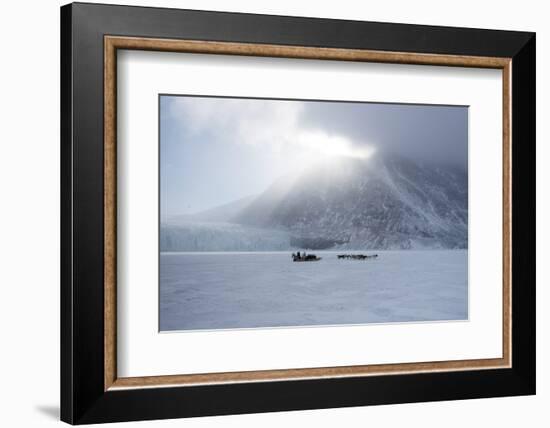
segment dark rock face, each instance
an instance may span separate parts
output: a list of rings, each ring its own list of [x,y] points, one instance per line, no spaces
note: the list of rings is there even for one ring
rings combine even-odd
[[[276,182],[233,217],[232,222],[256,227],[282,229],[290,232],[292,241],[298,247],[317,249],[338,248],[361,249],[468,248],[468,178],[465,170],[455,166],[422,164],[395,155],[378,153],[368,160],[342,158],[309,168],[298,177],[286,177]]]

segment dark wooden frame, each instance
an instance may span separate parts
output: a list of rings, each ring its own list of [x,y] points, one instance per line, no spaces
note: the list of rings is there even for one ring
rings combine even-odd
[[[535,35],[531,33],[240,14],[84,4],[72,4],[61,8],[61,214],[61,419],[71,424],[240,413],[513,395],[534,394],[535,386]],[[353,369],[343,377],[327,368],[312,368],[309,375],[267,372],[255,377],[248,374],[230,375],[223,379],[208,374],[206,385],[183,379],[138,378],[129,381],[117,380],[114,360],[116,316],[114,309],[116,256],[115,227],[115,144],[116,114],[114,53],[120,48],[218,53],[234,50],[233,54],[451,65],[503,68],[504,86],[504,239],[505,281],[504,336],[507,346],[502,361],[476,365],[460,363],[457,367],[437,367],[430,363],[414,368]],[[149,384],[163,388],[143,388]]]
[[[511,367],[511,235],[510,231],[511,201],[510,129],[511,75],[511,62],[510,58],[394,52],[337,48],[330,48],[192,40],[127,37],[106,35],[104,39],[105,54],[104,59],[104,315],[105,346],[104,353],[105,390],[127,388],[229,383],[233,382],[285,380],[312,378],[326,378],[459,370],[507,368]],[[503,249],[502,253],[503,269],[502,300],[502,356],[498,358],[442,361],[427,361],[411,363],[320,367],[232,372],[224,372],[136,377],[118,377],[116,364],[117,322],[116,306],[117,292],[116,266],[117,252],[116,232],[117,180],[116,166],[117,162],[117,109],[116,105],[117,83],[117,50],[128,50],[170,51],[170,52],[278,57],[363,62],[377,62],[491,68],[502,71],[502,128],[503,212],[502,225]]]

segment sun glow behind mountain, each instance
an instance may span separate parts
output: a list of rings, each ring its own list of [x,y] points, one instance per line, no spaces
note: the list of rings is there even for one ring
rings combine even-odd
[[[353,144],[349,139],[339,135],[331,135],[319,130],[297,132],[295,138],[296,143],[311,151],[312,158],[318,158],[325,159],[329,158],[346,157],[361,159],[368,159],[375,151],[373,146],[362,145],[361,147]]]
[[[167,100],[168,116],[177,123],[179,144],[184,146],[196,141],[204,143],[221,145],[245,152],[262,164],[262,173],[272,182],[278,177],[320,164],[338,169],[339,159],[350,158],[365,160],[375,153],[375,144],[361,140],[357,141],[341,132],[332,131],[326,121],[319,123],[303,121],[303,115],[307,104],[303,102],[276,100],[234,99],[228,98],[172,97]],[[245,193],[254,193],[253,188]]]

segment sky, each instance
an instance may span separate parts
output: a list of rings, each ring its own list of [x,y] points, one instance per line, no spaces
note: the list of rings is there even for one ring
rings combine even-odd
[[[345,156],[366,159],[382,151],[395,152],[413,159],[467,167],[468,151],[468,108],[464,106],[440,106],[428,105],[279,100],[161,95],[160,100],[160,164],[161,218],[196,213],[262,192],[277,179],[321,160]]]

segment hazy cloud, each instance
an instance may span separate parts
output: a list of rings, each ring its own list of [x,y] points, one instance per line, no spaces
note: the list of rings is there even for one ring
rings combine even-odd
[[[161,190],[162,212],[167,215],[198,211],[263,191],[278,178],[294,172],[327,157],[340,156],[367,158],[376,151],[392,151],[420,160],[467,165],[468,149],[468,108],[462,107],[361,103],[270,100],[176,96],[162,96],[160,105],[161,147]]]
[[[468,107],[367,103],[329,102],[311,102],[225,98],[185,97],[172,97],[170,104],[170,114],[179,119],[187,132],[194,135],[207,134],[212,138],[222,139],[229,143],[240,144],[262,145],[265,150],[303,150],[332,151],[336,154],[362,156],[372,149],[397,152],[408,157],[439,162],[449,162],[466,165],[468,153]]]
[[[333,132],[347,136],[358,145],[366,144],[375,146],[377,150],[397,152],[405,156],[423,160],[429,160],[466,165],[468,154],[468,107],[395,104],[355,103],[309,103],[301,118],[304,125],[329,129]]]

